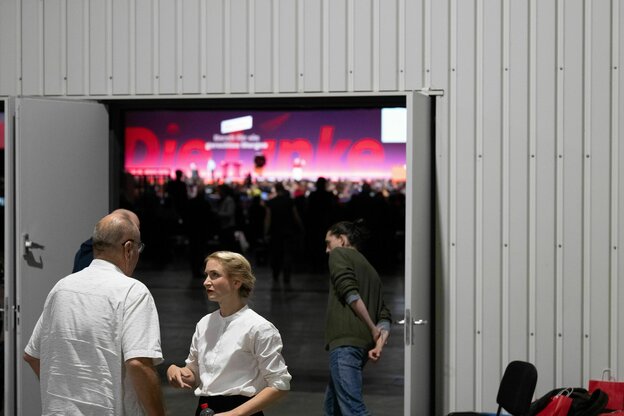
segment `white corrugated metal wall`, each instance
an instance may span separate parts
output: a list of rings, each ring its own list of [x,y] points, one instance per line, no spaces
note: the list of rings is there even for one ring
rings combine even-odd
[[[539,373],[538,393],[562,385],[585,386],[589,377],[599,377],[603,368],[612,367],[624,379],[624,308],[624,285],[620,245],[624,199],[620,119],[623,115],[624,82],[620,82],[624,8],[617,0],[0,0],[0,95],[66,96],[125,99],[140,96],[242,96],[320,93],[378,93],[430,88],[445,91],[438,101],[436,166],[439,230],[437,271],[442,365],[437,370],[442,408],[490,409],[506,362],[518,358],[536,363]]]

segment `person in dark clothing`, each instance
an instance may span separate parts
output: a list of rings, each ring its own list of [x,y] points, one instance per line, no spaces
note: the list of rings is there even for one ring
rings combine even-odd
[[[197,192],[195,196],[188,201],[187,212],[187,219],[185,225],[186,232],[189,242],[189,260],[192,276],[195,278],[204,278],[204,259],[208,253],[207,241],[218,232],[218,221],[211,208],[210,204],[206,199],[204,183],[200,182],[197,186]]]
[[[264,239],[265,229],[266,208],[260,195],[254,195],[248,209],[248,220],[247,235],[252,253],[255,257],[256,261],[259,265],[266,265],[266,243]]]
[[[325,336],[326,348],[330,354],[330,379],[326,391],[324,407],[325,415],[369,415],[363,400],[362,385],[362,373],[367,360],[378,361],[389,334],[391,315],[384,301],[382,283],[376,270],[358,250],[364,235],[360,223],[342,221],[331,226],[326,234],[326,251],[329,255],[329,263],[330,279]]]
[[[332,192],[327,190],[327,180],[323,177],[319,177],[316,182],[315,190],[311,192],[307,198],[306,221],[306,251],[309,255],[310,264],[312,271],[320,272],[325,270],[326,263],[323,254],[325,231],[336,219],[337,198]]]
[[[276,195],[272,199],[267,202],[266,228],[269,239],[269,252],[270,262],[274,284],[279,283],[279,277],[283,273],[283,281],[285,285],[289,284],[291,275],[297,240],[303,229],[301,222],[293,201],[290,195],[281,182],[277,182],[274,187]]]
[[[188,191],[187,186],[183,179],[183,172],[180,170],[175,170],[175,180],[170,181],[167,183],[166,190],[174,212],[178,225],[182,225],[186,219],[188,200]]]

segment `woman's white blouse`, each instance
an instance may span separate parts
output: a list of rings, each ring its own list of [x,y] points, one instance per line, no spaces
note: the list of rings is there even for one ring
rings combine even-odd
[[[282,390],[289,390],[291,377],[281,353],[283,344],[278,330],[267,320],[246,306],[229,317],[222,317],[218,310],[203,317],[197,324],[186,363],[200,381],[199,385],[194,393],[198,396],[235,395],[254,396],[267,386]]]

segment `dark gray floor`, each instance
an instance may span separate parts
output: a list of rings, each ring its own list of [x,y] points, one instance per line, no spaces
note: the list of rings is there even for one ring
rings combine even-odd
[[[304,416],[322,414],[323,393],[328,376],[327,365],[328,355],[323,346],[323,333],[327,295],[327,274],[300,272],[294,274],[290,288],[273,287],[269,269],[265,266],[254,266],[257,279],[256,289],[250,306],[273,323],[280,331],[284,344],[283,354],[293,378],[289,395],[282,401],[264,413],[268,416],[293,415]],[[134,275],[150,288],[158,308],[161,323],[162,345],[165,363],[158,367],[163,381],[163,389],[169,415],[192,415],[198,401],[191,391],[172,389],[165,381],[164,372],[171,363],[183,365],[197,321],[206,314],[216,309],[216,304],[207,301],[201,279],[193,279],[182,255],[178,255],[178,259],[157,270],[140,265]],[[367,365],[364,372],[364,390],[365,402],[373,415],[398,415],[403,413],[403,374],[404,350],[402,342],[402,328],[393,324],[390,340],[379,363]],[[404,304],[404,284],[402,272],[382,274],[385,291],[385,299],[395,318],[402,315]]]

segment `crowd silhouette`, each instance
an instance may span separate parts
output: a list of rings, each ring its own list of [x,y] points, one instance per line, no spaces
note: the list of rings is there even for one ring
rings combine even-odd
[[[256,264],[270,266],[275,284],[289,285],[292,275],[301,272],[323,273],[327,271],[327,260],[325,252],[325,233],[330,225],[339,221],[363,219],[370,236],[362,252],[380,272],[392,272],[402,265],[404,252],[405,202],[405,183],[386,180],[362,181],[345,180],[333,181],[320,177],[315,181],[289,179],[284,181],[252,180],[250,176],[240,183],[206,183],[198,177],[185,178],[182,171],[177,171],[175,179],[164,176],[135,176],[125,173],[119,207],[135,211],[140,218],[142,237],[147,246],[142,261],[144,267],[163,268],[179,255],[188,256],[189,267],[194,277],[201,278],[203,274],[203,258],[217,249],[243,253]]]

